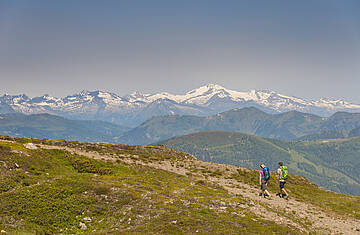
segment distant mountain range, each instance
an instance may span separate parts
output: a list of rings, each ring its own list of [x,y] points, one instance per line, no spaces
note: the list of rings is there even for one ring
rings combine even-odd
[[[4,95],[0,97],[0,113],[7,113],[16,112],[26,114],[48,113],[65,117],[72,119],[99,120],[107,121],[125,126],[135,127],[152,117],[166,115],[185,115],[208,116],[236,108],[252,107],[256,107],[261,110],[270,113],[275,113],[286,112],[294,110],[324,116],[328,116],[340,111],[353,112],[360,112],[360,105],[354,104],[341,100],[337,100],[321,99],[317,101],[313,101],[280,94],[273,91],[265,90],[253,90],[246,92],[242,92],[231,90],[215,84],[210,84],[190,91],[183,95],[175,95],[165,92],[153,94],[144,94],[137,92],[125,96],[121,96],[111,93],[100,91],[84,91],[78,94],[71,95],[64,98],[58,98],[48,95],[44,95],[40,97],[30,98],[25,95]]]
[[[108,142],[112,143],[117,142],[117,138],[124,132],[128,131],[129,128],[120,126],[102,121],[84,120],[69,120],[62,117],[46,114],[40,114],[26,115],[18,113],[12,113],[10,114],[0,114],[0,135],[13,136],[18,137],[39,138],[43,139],[43,138],[59,140],[59,139],[92,142]]]
[[[159,143],[159,144],[195,155],[198,159],[217,163],[237,165],[242,167],[253,168],[257,169],[261,163],[265,162],[269,166],[271,170],[276,171],[278,161],[284,162],[289,168],[289,172],[305,176],[321,186],[334,191],[339,192],[360,195],[360,179],[358,174],[358,170],[360,166],[360,137],[356,137],[347,139],[327,140],[322,140],[310,142],[288,141],[273,140],[245,134],[233,132],[219,131],[205,131],[174,138]]]
[[[200,131],[209,130],[218,130],[233,131],[256,135],[262,137],[284,140],[306,140],[327,139],[342,138],[360,135],[360,113],[353,113],[339,112],[325,118],[311,114],[293,111],[277,114],[269,114],[251,106],[250,108],[235,109],[211,116],[207,117],[190,116],[190,115],[183,116],[177,115],[155,117],[151,119],[123,134],[119,139],[120,143],[135,144],[148,144],[159,141]]]
[[[187,115],[174,115],[154,117],[135,128],[130,128],[107,122],[91,120],[71,120],[59,116],[47,114],[35,114],[27,115],[19,113],[0,114],[0,135],[16,136],[21,137],[59,139],[95,142],[106,142],[118,144],[129,144],[146,145],[178,136],[185,135],[199,131],[212,130],[234,131],[244,133],[251,134],[262,137],[283,140],[310,140],[345,138],[349,137],[360,136],[360,113],[353,113],[339,112],[325,118],[310,114],[293,111],[277,114],[269,114],[253,107],[248,108],[235,109],[211,116],[206,117],[202,117]]]

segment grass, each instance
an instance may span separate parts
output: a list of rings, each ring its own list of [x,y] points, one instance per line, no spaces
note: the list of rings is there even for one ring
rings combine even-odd
[[[183,176],[145,166],[124,164],[120,161],[112,162],[107,162],[90,159],[61,150],[31,150],[23,148],[23,143],[29,142],[77,147],[89,151],[111,154],[128,154],[135,155],[139,158],[150,158],[154,161],[180,161],[185,160],[191,156],[163,147],[151,147],[80,143],[74,142],[26,139],[15,139],[17,143],[10,143],[0,142],[0,229],[12,233],[100,233],[155,233],[166,234],[175,233],[184,234],[195,233],[230,234],[239,233],[266,234],[270,233],[285,234],[297,234],[291,227],[277,225],[273,222],[264,220],[248,212],[243,208],[248,202],[240,196],[229,195],[225,190],[204,180],[197,180],[191,176]],[[86,228],[81,228],[81,223],[85,224]]]

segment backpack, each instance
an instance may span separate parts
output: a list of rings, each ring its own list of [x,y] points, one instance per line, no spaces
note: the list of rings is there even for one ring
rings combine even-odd
[[[264,178],[267,182],[270,178],[270,172],[268,167],[264,167],[266,168],[263,168]]]
[[[282,166],[281,170],[282,172],[280,179],[282,179],[287,180],[288,178],[288,171],[287,166]]]

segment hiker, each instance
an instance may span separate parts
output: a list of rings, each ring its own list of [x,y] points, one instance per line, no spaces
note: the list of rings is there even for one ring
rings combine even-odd
[[[287,200],[288,200],[289,196],[287,192],[284,187],[285,187],[286,181],[288,178],[288,173],[287,166],[285,166],[284,167],[283,162],[279,162],[278,165],[279,167],[277,171],[277,174],[279,178],[280,192],[277,194],[276,195]]]
[[[260,167],[259,176],[260,176],[259,178],[261,189],[259,196],[264,196],[265,199],[267,195],[270,199],[271,196],[270,194],[266,189],[266,185],[267,187],[268,182],[270,179],[270,173],[269,168],[264,165],[266,164],[261,164]]]

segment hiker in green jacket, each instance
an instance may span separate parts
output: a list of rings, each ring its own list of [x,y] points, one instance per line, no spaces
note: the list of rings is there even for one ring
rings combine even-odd
[[[285,187],[286,181],[288,178],[288,172],[287,167],[283,165],[283,162],[280,162],[278,163],[279,167],[277,171],[277,174],[279,178],[280,192],[276,195],[278,196],[287,200],[288,200],[289,196],[287,192],[284,187]]]

